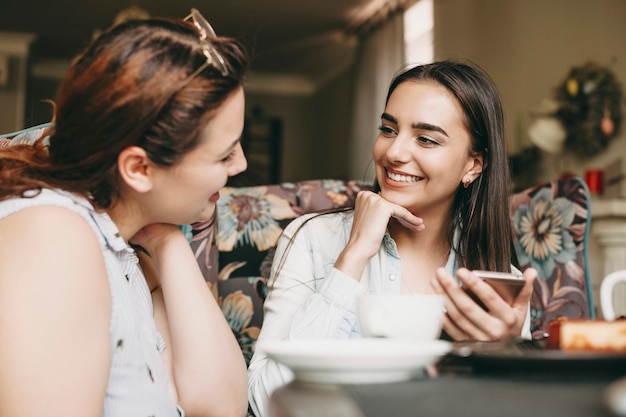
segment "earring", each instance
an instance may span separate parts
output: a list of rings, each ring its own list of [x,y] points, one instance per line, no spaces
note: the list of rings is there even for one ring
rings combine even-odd
[[[463,181],[464,188],[468,188],[471,183],[471,179],[469,178],[465,178]]]

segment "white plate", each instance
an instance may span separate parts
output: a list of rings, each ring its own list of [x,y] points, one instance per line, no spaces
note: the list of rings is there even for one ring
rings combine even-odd
[[[256,350],[262,350],[272,359],[289,367],[293,372],[296,380],[318,383],[338,383],[351,384],[397,382],[411,379],[426,367],[451,350],[451,343],[441,340],[423,341],[400,339],[359,338],[355,339],[307,340],[284,340],[266,341],[257,343]]]

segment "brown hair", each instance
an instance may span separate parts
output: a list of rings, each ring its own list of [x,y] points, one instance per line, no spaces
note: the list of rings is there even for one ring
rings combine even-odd
[[[94,40],[73,62],[56,95],[57,110],[54,125],[50,130],[49,145],[45,146],[41,139],[33,145],[15,145],[0,149],[0,199],[23,195],[28,189],[59,188],[88,197],[96,207],[109,208],[119,196],[119,179],[116,167],[118,154],[128,146],[138,146],[144,149],[152,161],[163,166],[170,166],[198,145],[200,132],[226,98],[243,84],[248,63],[245,50],[237,40],[224,37],[210,39],[211,45],[223,58],[229,75],[224,76],[210,64],[190,81],[189,76],[206,62],[198,32],[192,24],[181,20],[152,19],[130,21],[113,27]]]

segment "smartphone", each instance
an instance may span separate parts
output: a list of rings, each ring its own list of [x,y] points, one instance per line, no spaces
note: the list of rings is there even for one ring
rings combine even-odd
[[[525,281],[522,275],[513,273],[495,272],[490,271],[474,270],[473,272],[481,278],[485,282],[491,286],[507,303],[512,304],[524,285]],[[470,291],[466,290],[469,296],[484,309],[487,310],[487,309],[478,297]]]

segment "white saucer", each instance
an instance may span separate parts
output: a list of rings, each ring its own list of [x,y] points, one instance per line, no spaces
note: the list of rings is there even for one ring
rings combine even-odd
[[[358,338],[356,339],[304,340],[285,340],[265,341],[257,343],[256,350],[262,350],[272,359],[289,367],[295,375],[295,380],[318,383],[354,384],[395,382],[412,379],[425,367],[450,351],[452,344],[441,340],[423,341],[400,339]]]

